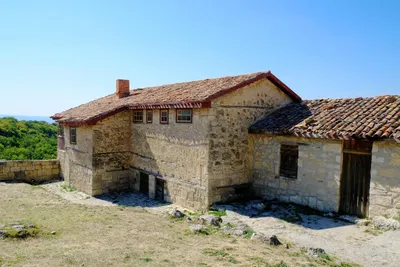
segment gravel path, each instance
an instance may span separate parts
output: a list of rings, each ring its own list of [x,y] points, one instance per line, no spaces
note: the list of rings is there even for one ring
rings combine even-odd
[[[294,242],[299,246],[304,247],[322,248],[329,254],[335,255],[340,258],[355,262],[364,266],[369,267],[385,266],[392,267],[400,266],[400,231],[375,232],[375,235],[371,233],[371,226],[359,226],[339,220],[316,215],[307,215],[299,213],[295,216],[301,217],[300,221],[294,223],[290,223],[282,219],[293,219],[293,217],[282,216],[281,210],[262,212],[258,212],[253,209],[248,211],[244,206],[226,205],[217,206],[226,209],[228,217],[246,224],[255,231],[264,234],[268,236],[275,235],[286,240]]]
[[[225,221],[232,221],[244,223],[257,232],[270,236],[275,235],[288,241],[294,242],[301,247],[323,248],[329,254],[335,255],[340,258],[355,262],[366,267],[373,267],[380,266],[395,267],[400,266],[400,230],[372,234],[370,226],[358,226],[354,224],[312,214],[305,214],[294,212],[290,209],[291,205],[282,207],[277,204],[275,209],[264,211],[260,211],[253,209],[249,209],[244,205],[239,204],[235,205],[219,205],[215,207],[227,210],[227,217]],[[77,191],[69,192],[63,188],[63,181],[41,185],[47,190],[71,202],[86,205],[111,206],[132,206],[142,208],[151,213],[165,215],[174,208],[185,209],[172,204],[158,202],[141,193],[128,193],[103,196],[99,198],[93,197]],[[286,222],[294,219],[298,220],[295,222]]]

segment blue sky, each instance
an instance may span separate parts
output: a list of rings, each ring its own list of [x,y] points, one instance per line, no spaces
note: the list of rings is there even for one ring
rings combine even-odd
[[[142,87],[177,82],[270,70],[304,99],[367,96],[387,94],[400,94],[400,1],[281,0],[277,1],[223,0],[181,1],[104,1],[98,0],[72,1],[34,1],[0,0],[0,114],[49,115],[114,92],[116,78],[130,79],[132,87]]]

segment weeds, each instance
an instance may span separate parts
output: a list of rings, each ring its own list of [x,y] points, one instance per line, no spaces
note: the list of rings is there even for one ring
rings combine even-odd
[[[244,238],[249,239],[250,239],[255,232],[253,229],[249,228],[247,228],[245,232],[246,232],[244,236]]]
[[[223,216],[227,216],[227,214],[225,210],[212,210],[208,212],[208,214],[217,216],[221,217]]]
[[[227,253],[223,250],[218,250],[210,248],[205,248],[205,250],[204,248],[202,252],[204,255],[213,256],[219,256],[224,257],[228,255],[228,253]]]
[[[62,184],[61,187],[64,191],[69,192],[73,192],[77,190],[75,187],[67,185],[68,184]]]

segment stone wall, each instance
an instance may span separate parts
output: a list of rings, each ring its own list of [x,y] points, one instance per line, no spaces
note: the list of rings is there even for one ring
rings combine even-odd
[[[60,179],[60,166],[58,160],[16,160],[14,161],[0,161],[0,181],[20,181],[38,183],[53,180]]]
[[[62,178],[70,185],[85,193],[92,195],[92,177],[93,169],[92,165],[93,145],[93,134],[92,127],[86,126],[76,127],[76,136],[77,140],[76,144],[70,144],[70,127],[64,126],[64,149],[58,149],[58,159],[60,163],[61,173]]]
[[[93,166],[92,189],[92,195],[97,195],[110,192],[129,190],[132,173],[130,169],[131,147],[131,111],[123,111],[98,122],[97,124],[93,126]]]
[[[392,142],[373,142],[371,173],[370,199],[370,216],[382,215],[392,217],[400,217],[400,144]]]
[[[272,136],[253,134],[249,136],[249,146],[253,187],[256,195],[270,199],[278,199],[285,202],[291,202],[309,206],[316,209],[324,211],[338,211],[340,195],[341,156],[342,146],[340,141],[330,141],[319,139],[309,139],[292,137]],[[281,144],[297,144],[299,152],[298,165],[298,176],[296,180],[279,176],[280,160],[280,148]]]
[[[191,207],[197,209],[204,209],[208,207],[207,188],[207,183],[208,145],[209,109],[193,109],[193,116],[192,123],[176,123],[176,109],[169,109],[169,124],[160,124],[159,110],[153,110],[153,119],[152,123],[132,123],[131,130],[132,128],[131,151],[132,149],[131,167],[136,171],[143,171],[155,177],[162,177],[166,182],[168,193],[168,201],[176,203],[183,206]],[[138,188],[139,179],[136,173],[132,187]]]
[[[210,120],[209,163],[208,167],[209,185],[210,190],[209,199],[210,203],[229,200],[236,197],[236,190],[231,186],[249,183],[248,141],[248,127],[257,120],[277,109],[293,101],[269,81],[264,79],[214,100],[210,112]]]

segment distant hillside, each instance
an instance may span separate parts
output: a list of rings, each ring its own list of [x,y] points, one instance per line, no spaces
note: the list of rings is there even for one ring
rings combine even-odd
[[[0,118],[0,159],[13,160],[29,160],[54,159],[57,155],[57,128],[56,124],[50,124],[43,121],[19,121],[14,118]]]
[[[18,120],[35,121],[44,121],[48,123],[54,123],[54,120],[46,116],[32,116],[18,115],[14,115],[0,114],[0,118],[8,117],[12,117],[17,119]]]

